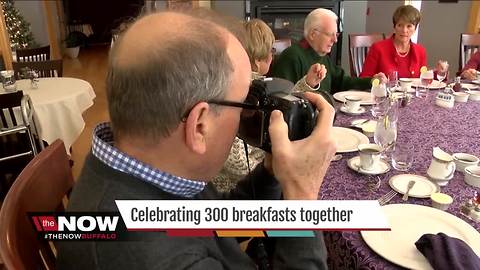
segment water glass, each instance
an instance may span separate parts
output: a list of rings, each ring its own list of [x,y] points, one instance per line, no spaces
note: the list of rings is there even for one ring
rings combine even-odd
[[[389,83],[388,86],[391,90],[392,92],[395,91],[398,86],[398,71],[394,70],[393,70],[388,73],[388,79]]]
[[[422,87],[417,87],[416,92],[416,96],[422,98],[426,97],[428,96],[429,86],[433,81],[433,79],[434,75],[433,70],[428,70],[428,71],[421,73],[420,78]]]
[[[388,160],[388,156],[390,152],[394,149],[397,137],[397,122],[395,116],[388,114],[382,118],[377,121],[377,125],[374,134],[374,139],[375,143],[381,146],[384,150],[382,157],[383,159]]]
[[[413,154],[412,152],[407,146],[403,145],[396,145],[395,148],[392,153],[392,165],[396,170],[401,171],[407,171],[412,167],[413,161]]]
[[[14,71],[12,70],[4,70],[0,72],[1,79],[3,84],[3,88],[8,92],[12,92],[17,90],[15,77],[14,75]]]
[[[38,89],[39,80],[39,76],[38,71],[34,70],[30,70],[29,73],[28,77],[29,77],[31,84],[31,88],[34,89]]]

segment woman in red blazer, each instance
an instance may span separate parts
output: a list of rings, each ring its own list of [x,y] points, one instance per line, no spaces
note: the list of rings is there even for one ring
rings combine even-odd
[[[393,15],[394,32],[390,38],[374,43],[371,47],[364,63],[360,77],[371,77],[375,74],[382,72],[387,75],[392,71],[398,71],[398,78],[418,78],[420,75],[420,67],[427,66],[426,51],[424,47],[411,41],[411,37],[415,32],[421,17],[420,12],[414,7],[410,5],[405,5],[397,8]],[[447,69],[447,67],[439,62],[437,65],[437,69]]]

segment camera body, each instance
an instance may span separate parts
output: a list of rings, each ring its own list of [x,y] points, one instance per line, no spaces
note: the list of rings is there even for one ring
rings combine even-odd
[[[298,140],[308,137],[315,127],[318,113],[314,105],[302,97],[302,93],[290,94],[294,86],[290,81],[278,78],[265,78],[252,81],[245,103],[254,104],[258,106],[258,110],[244,110],[241,117],[238,136],[248,144],[262,149],[271,153],[271,144],[268,129],[269,127],[270,115],[273,110],[280,110],[283,114],[284,119],[288,126],[288,136],[291,141]]]

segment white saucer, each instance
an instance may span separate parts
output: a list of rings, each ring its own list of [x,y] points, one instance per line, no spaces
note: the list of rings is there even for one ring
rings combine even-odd
[[[345,106],[341,106],[340,108],[340,112],[341,111],[344,113],[352,115],[357,115],[362,114],[366,112],[366,109],[363,107],[359,107],[357,111],[353,112],[352,111],[348,111],[346,107]]]
[[[411,189],[409,193],[409,197],[424,198],[430,198],[431,194],[439,191],[439,187],[434,183],[429,180],[423,176],[411,174],[399,174],[401,175],[396,175],[390,178],[389,183],[392,189],[402,194],[406,192],[409,180],[415,181],[414,185]]]
[[[373,170],[365,170],[360,167],[360,158],[361,157],[357,156],[348,160],[347,163],[348,167],[353,170],[357,172],[362,174],[375,175],[382,174],[388,172],[391,168],[388,162],[381,160],[377,164]]]

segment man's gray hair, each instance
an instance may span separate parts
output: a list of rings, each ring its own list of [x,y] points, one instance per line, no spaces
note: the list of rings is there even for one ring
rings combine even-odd
[[[226,36],[222,29],[214,23],[196,18],[192,18],[183,28],[181,33],[168,36],[158,42],[140,65],[137,60],[133,65],[118,65],[115,60],[117,52],[123,41],[121,36],[112,49],[110,55],[106,86],[110,116],[115,136],[126,136],[139,137],[149,142],[153,142],[163,137],[168,137],[171,133],[181,122],[193,106],[199,102],[214,99],[223,99],[229,86],[233,67],[227,52]]]
[[[323,24],[325,19],[330,18],[336,21],[337,21],[338,17],[333,11],[327,9],[321,8],[317,8],[308,14],[305,20],[304,25],[304,36],[306,39],[308,35],[314,28],[321,27],[322,27]]]

